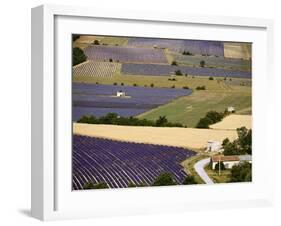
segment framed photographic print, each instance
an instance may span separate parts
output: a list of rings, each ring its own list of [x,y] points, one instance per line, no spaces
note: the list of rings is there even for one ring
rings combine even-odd
[[[121,12],[74,7],[45,5],[32,9],[32,216],[44,220],[152,213],[157,212],[268,205],[272,203],[272,180],[268,173],[272,167],[271,162],[273,150],[269,149],[266,137],[266,115],[271,103],[267,98],[272,82],[272,21],[259,19],[185,15],[167,13]]]

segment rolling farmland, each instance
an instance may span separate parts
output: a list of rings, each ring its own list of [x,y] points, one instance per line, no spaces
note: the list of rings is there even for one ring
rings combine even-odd
[[[182,96],[186,96],[191,94],[191,90],[178,89],[160,88],[152,88],[111,85],[95,85],[75,83],[73,85],[73,121],[80,119],[84,115],[93,115],[99,117],[111,112],[116,113],[121,116],[132,116],[137,115],[146,111],[150,109],[155,108],[159,106],[169,102],[174,99]],[[117,97],[116,92],[121,90],[126,93],[126,97]]]
[[[181,123],[189,127],[195,127],[199,120],[211,109],[219,112],[223,112],[228,106],[235,106],[237,111],[241,114],[245,110],[247,110],[247,115],[250,110],[251,113],[251,93],[246,91],[238,92],[239,88],[235,90],[230,90],[222,92],[212,91],[207,91],[195,92],[191,95],[186,97],[182,97],[171,102],[165,105],[162,105],[156,108],[149,111],[143,113],[138,116],[140,118],[145,118],[151,120],[155,120],[161,115],[165,115],[169,121],[176,123]]]
[[[199,181],[193,168],[196,161],[214,153],[206,153],[207,145],[221,143],[227,137],[231,143],[238,139],[237,128],[241,127],[252,128],[252,44],[218,41],[125,37],[86,35],[73,35],[73,56],[72,85],[72,189],[76,190],[106,188],[122,188],[158,185],[187,184],[194,184]],[[234,150],[230,145],[227,154],[233,153],[237,155],[245,149]],[[191,165],[184,164],[196,156]],[[170,173],[173,179],[167,179]]]
[[[167,75],[165,76],[175,75],[175,71],[176,71],[180,70],[183,74],[201,76],[211,76],[222,77],[245,78],[251,78],[251,72],[246,71],[230,70],[215,68],[195,67],[175,66],[171,65],[149,64],[122,64],[122,68],[121,69],[122,73],[126,74],[135,75],[145,75],[160,76]]]
[[[73,156],[72,160],[73,166],[72,181],[73,189],[76,190],[83,189],[84,184],[90,181],[96,184],[97,183],[104,182],[111,188],[122,188],[127,187],[131,183],[138,186],[143,185],[151,185],[157,176],[162,172],[170,172],[174,177],[175,181],[180,184],[182,183],[186,175],[180,163],[195,154],[195,152],[186,149],[160,145],[142,144],[116,141],[108,139],[97,138],[77,135],[73,135]]]

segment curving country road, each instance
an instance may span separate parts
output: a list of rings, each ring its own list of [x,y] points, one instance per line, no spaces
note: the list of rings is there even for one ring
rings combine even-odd
[[[207,159],[203,159],[197,162],[194,166],[194,168],[197,173],[202,179],[206,184],[214,184],[214,183],[210,178],[206,172],[205,173],[204,167],[209,163],[210,159],[211,158],[205,158]]]

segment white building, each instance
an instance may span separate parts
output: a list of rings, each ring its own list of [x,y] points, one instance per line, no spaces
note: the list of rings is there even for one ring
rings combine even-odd
[[[116,96],[119,97],[125,97],[126,95],[124,91],[120,90],[121,91],[117,91]]]
[[[233,106],[229,106],[227,109],[228,112],[233,113],[235,112],[235,108]]]
[[[206,151],[209,152],[218,152],[222,149],[222,145],[220,141],[213,140],[209,140],[207,143],[207,146]]]
[[[216,164],[220,162],[224,162],[223,163],[226,169],[231,169],[234,165],[238,165],[240,161],[239,156],[230,156],[218,155],[214,155],[213,157],[212,155],[210,162],[212,169],[215,169]]]
[[[219,162],[223,162],[224,165],[226,169],[230,169],[234,166],[239,164],[240,163],[247,162],[252,163],[252,156],[250,155],[235,155],[229,156],[219,155],[215,155],[211,157],[210,162],[212,169],[215,169],[216,164]]]

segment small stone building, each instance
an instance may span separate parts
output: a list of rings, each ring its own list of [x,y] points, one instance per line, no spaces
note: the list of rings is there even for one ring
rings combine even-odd
[[[121,91],[117,91],[116,96],[119,97],[125,97],[126,95],[126,93],[124,91],[120,90]]]

